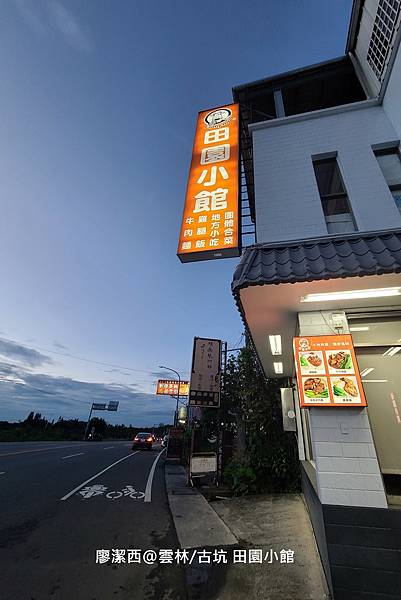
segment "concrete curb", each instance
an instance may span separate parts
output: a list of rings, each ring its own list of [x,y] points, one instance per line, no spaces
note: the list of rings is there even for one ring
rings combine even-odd
[[[180,465],[173,465],[165,462],[165,475],[166,487],[169,505],[177,535],[181,548],[202,548],[214,546],[222,547],[236,545],[238,544],[238,540],[224,522],[210,506],[205,498],[196,489],[187,487],[187,473],[184,467]]]

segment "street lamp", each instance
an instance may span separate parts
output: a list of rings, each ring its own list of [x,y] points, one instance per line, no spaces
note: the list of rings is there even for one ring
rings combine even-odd
[[[177,425],[178,413],[178,408],[180,392],[180,388],[181,378],[179,373],[175,370],[171,368],[165,366],[159,365],[160,370],[161,369],[165,369],[175,373],[177,375],[178,379],[178,390],[177,397],[176,410],[174,419],[174,423],[175,427]]]

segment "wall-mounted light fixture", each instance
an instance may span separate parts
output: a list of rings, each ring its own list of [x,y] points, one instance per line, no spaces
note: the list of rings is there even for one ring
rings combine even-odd
[[[283,372],[283,363],[281,362],[274,362],[273,364],[274,370],[276,374],[282,374]]]
[[[387,288],[381,288],[358,290],[339,291],[335,292],[307,294],[307,295],[301,297],[300,302],[315,302],[343,300],[363,299],[396,296],[401,296],[401,287],[389,287]]]
[[[282,348],[281,335],[269,335],[269,340],[271,351],[274,356],[283,354],[282,353]]]

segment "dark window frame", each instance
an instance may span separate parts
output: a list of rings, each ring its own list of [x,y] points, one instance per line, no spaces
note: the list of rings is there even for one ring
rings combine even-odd
[[[320,156],[312,156],[312,164],[315,176],[316,183],[321,202],[322,209],[324,216],[328,233],[334,233],[329,231],[330,220],[326,219],[338,214],[350,214],[350,221],[353,225],[354,231],[358,231],[356,222],[351,205],[339,164],[338,165],[337,153],[330,153]],[[340,183],[341,191],[337,191],[333,193],[322,193],[320,188],[318,175],[315,167],[316,165],[333,163],[339,183]],[[337,200],[339,199],[343,200],[348,210],[340,212],[327,212],[327,206],[330,200]],[[339,232],[337,234],[346,233],[349,231]]]
[[[382,156],[391,155],[389,156],[396,155],[400,163],[400,170],[401,168],[401,154],[399,145],[393,145],[380,148],[372,148],[375,157],[383,177],[393,197],[395,204],[401,215],[401,201],[397,202],[394,194],[398,191],[401,198],[401,176],[400,178],[400,182],[396,184],[389,184],[383,171],[380,164],[378,157]]]

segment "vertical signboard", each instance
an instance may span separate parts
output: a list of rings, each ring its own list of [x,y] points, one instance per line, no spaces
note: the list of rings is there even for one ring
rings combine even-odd
[[[351,335],[347,334],[337,335],[294,337],[294,352],[300,403],[300,407],[321,406],[329,406],[344,407],[355,406],[362,407],[367,405],[354,350]]]
[[[238,104],[232,104],[201,112],[198,116],[184,209],[177,254],[181,262],[188,262],[238,256],[240,252],[239,209],[239,111]]]
[[[218,408],[220,405],[220,388],[221,366],[221,340],[194,337],[194,344],[189,394],[189,406],[213,407]]]
[[[170,458],[181,459],[183,450],[184,438],[184,429],[175,427],[170,429],[168,435],[167,455],[166,458]]]

